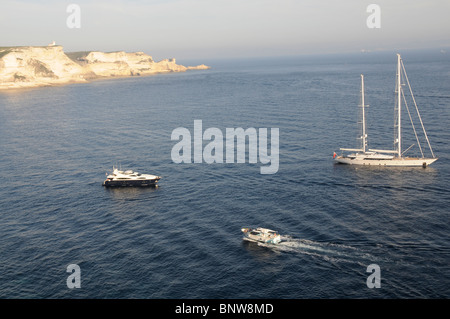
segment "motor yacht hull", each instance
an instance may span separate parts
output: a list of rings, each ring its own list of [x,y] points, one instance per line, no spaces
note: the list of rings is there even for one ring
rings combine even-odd
[[[156,180],[123,180],[119,181],[115,180],[106,180],[103,182],[103,186],[108,187],[141,187],[156,186],[159,179],[154,179]]]
[[[131,170],[123,171],[116,169],[118,168],[113,167],[113,172],[107,176],[106,180],[103,182],[103,186],[108,187],[142,187],[155,186],[162,177],[154,175],[148,174],[142,174],[135,172]]]

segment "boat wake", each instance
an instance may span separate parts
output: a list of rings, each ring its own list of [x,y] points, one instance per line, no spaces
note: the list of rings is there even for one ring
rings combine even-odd
[[[373,255],[363,248],[345,244],[326,242],[320,242],[309,240],[295,238],[286,234],[281,236],[282,241],[278,244],[258,243],[258,246],[270,248],[275,251],[307,255],[314,257],[323,259],[330,262],[357,262],[366,265],[368,263],[379,262],[380,258]]]

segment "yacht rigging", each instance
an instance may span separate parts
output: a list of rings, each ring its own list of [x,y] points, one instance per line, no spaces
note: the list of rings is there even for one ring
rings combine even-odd
[[[432,149],[419,112],[406,72],[401,56],[397,53],[397,62],[396,85],[395,94],[396,92],[395,106],[396,120],[394,126],[395,130],[394,143],[395,149],[391,150],[373,149],[368,148],[366,126],[365,104],[364,97],[364,76],[361,74],[361,97],[362,119],[361,123],[362,127],[362,133],[359,139],[361,139],[361,147],[356,149],[346,148],[339,148],[344,152],[352,152],[351,154],[338,156],[334,153],[334,160],[339,163],[354,165],[368,165],[391,166],[420,166],[425,167],[431,164],[437,160]],[[402,101],[404,101],[404,106],[407,111],[421,155],[421,157],[408,157],[404,155],[414,144],[409,147],[405,150],[402,149]],[[407,85],[420,123],[432,157],[425,157],[423,150],[418,137],[406,99],[403,86]]]

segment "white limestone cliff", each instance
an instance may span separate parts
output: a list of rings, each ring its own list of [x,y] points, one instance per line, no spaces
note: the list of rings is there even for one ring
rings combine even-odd
[[[0,47],[0,89],[35,87],[88,81],[94,79],[109,77],[128,76],[140,76],[171,72],[183,72],[189,70],[209,69],[209,66],[202,65],[191,67],[176,64],[176,59],[165,59],[155,63],[152,57],[142,52],[127,53],[122,51],[107,53],[94,51],[77,54],[65,54],[62,46],[31,47]]]

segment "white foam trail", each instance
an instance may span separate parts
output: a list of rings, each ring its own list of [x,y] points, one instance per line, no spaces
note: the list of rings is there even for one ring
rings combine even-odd
[[[353,261],[357,260],[364,261],[376,260],[376,258],[368,253],[356,247],[340,244],[325,242],[319,242],[303,239],[295,238],[289,235],[281,235],[282,241],[278,244],[272,244],[258,243],[259,246],[266,247],[274,250],[308,255],[320,257],[330,262],[349,261]]]

